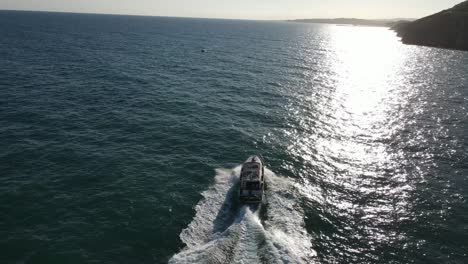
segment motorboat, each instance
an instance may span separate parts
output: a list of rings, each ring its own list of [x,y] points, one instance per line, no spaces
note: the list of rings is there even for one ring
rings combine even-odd
[[[241,202],[246,203],[260,203],[263,199],[265,187],[264,166],[264,162],[260,156],[251,156],[246,160],[242,166],[240,177],[240,183],[239,198]]]

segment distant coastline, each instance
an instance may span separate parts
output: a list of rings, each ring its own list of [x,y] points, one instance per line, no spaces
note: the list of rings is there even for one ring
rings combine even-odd
[[[285,20],[288,22],[309,23],[330,24],[343,25],[362,26],[385,27],[391,27],[403,21],[412,21],[416,19],[401,18],[389,19],[377,19],[373,20],[369,19],[347,18],[334,18],[332,19],[305,19]]]

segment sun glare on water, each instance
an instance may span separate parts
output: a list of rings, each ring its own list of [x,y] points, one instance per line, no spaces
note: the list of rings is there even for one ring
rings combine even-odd
[[[396,78],[403,61],[400,43],[395,41],[395,33],[385,28],[363,27],[333,27],[333,42],[336,53],[336,58],[334,65],[338,78],[338,84],[337,88],[345,97],[343,107],[354,114],[365,115],[371,112],[385,108],[385,97],[391,88],[391,82]]]
[[[326,71],[331,84],[326,87],[311,86],[311,98],[307,100],[314,103],[311,113],[304,112],[299,118],[301,124],[313,124],[319,122],[320,126],[313,125],[305,130],[313,132],[292,134],[297,139],[290,148],[294,154],[304,159],[317,169],[318,178],[322,177],[325,185],[331,184],[343,192],[350,193],[358,193],[362,197],[369,195],[379,195],[386,196],[397,193],[399,199],[382,200],[379,204],[366,203],[356,204],[347,200],[337,191],[330,188],[320,190],[313,184],[306,184],[304,195],[323,204],[329,204],[334,213],[346,215],[362,215],[374,223],[388,223],[392,221],[391,215],[395,208],[405,208],[407,189],[405,175],[392,175],[390,180],[381,172],[382,168],[391,169],[394,163],[392,156],[384,142],[392,133],[393,128],[389,123],[396,108],[406,104],[405,98],[401,98],[403,75],[408,52],[398,40],[394,32],[386,28],[341,26],[330,26],[328,44],[330,48],[322,71]],[[377,241],[381,241],[387,239],[383,231],[377,228],[362,231]],[[383,181],[393,181],[401,183],[390,191],[387,186],[378,186]],[[307,182],[310,176],[306,175],[303,179]]]

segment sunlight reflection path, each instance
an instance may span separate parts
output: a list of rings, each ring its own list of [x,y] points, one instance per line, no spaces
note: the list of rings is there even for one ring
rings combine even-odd
[[[373,247],[372,243],[383,243],[401,239],[404,235],[397,232],[391,233],[380,227],[390,225],[396,221],[402,221],[407,215],[408,204],[406,200],[412,187],[408,182],[405,173],[395,174],[397,165],[388,149],[386,141],[393,132],[400,127],[390,125],[394,117],[392,115],[408,103],[400,94],[407,92],[401,90],[403,80],[402,75],[408,54],[402,49],[393,32],[383,28],[351,27],[337,27],[331,27],[330,43],[333,47],[333,55],[328,57],[324,65],[329,65],[330,77],[333,83],[330,88],[316,87],[309,88],[309,98],[302,99],[303,104],[314,104],[309,112],[291,108],[301,130],[289,132],[295,140],[289,147],[290,152],[316,168],[315,177],[323,181],[322,190],[318,190],[315,184],[311,184],[309,175],[302,178],[307,184],[301,185],[304,194],[313,200],[325,205],[336,215],[350,221],[341,232],[357,239],[367,239],[371,251]]]

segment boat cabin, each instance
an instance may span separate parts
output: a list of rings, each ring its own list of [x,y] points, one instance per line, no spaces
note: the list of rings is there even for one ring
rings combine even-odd
[[[240,199],[242,202],[251,203],[261,202],[263,197],[264,187],[264,172],[263,163],[261,159],[257,156],[253,156],[248,159],[243,165],[241,170],[240,181]]]

